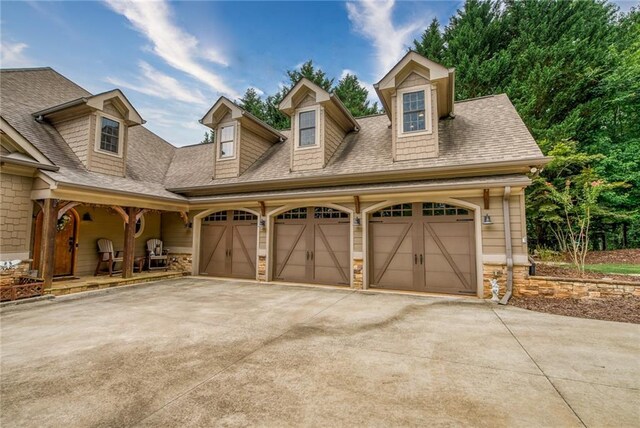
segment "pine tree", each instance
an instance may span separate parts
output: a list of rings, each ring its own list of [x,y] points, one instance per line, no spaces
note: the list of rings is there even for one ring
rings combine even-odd
[[[348,74],[341,79],[333,90],[333,91],[348,109],[354,117],[364,116],[378,113],[379,111],[377,102],[374,102],[372,106],[368,100],[368,90],[363,86],[360,83],[356,75]]]
[[[244,95],[236,103],[242,108],[254,116],[261,120],[266,120],[266,107],[265,103],[261,98],[256,89],[250,87],[246,91]]]
[[[288,89],[292,88],[304,77],[308,79],[322,88],[327,91],[330,91],[334,81],[334,79],[327,78],[326,73],[320,69],[315,68],[311,59],[302,64],[299,70],[288,70],[287,72],[290,82]]]
[[[423,33],[420,41],[414,40],[414,47],[416,51],[422,55],[436,62],[440,63],[443,61],[444,47],[444,41],[439,27],[439,21],[435,18],[434,18],[428,28]]]

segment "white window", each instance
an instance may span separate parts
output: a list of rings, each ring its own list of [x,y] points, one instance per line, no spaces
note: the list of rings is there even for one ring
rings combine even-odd
[[[220,133],[220,159],[229,158],[234,157],[234,128],[233,124],[228,126],[222,126]]]
[[[119,142],[120,124],[116,121],[102,116],[101,121],[100,144],[100,149],[106,151],[117,154],[119,151]]]
[[[411,92],[403,94],[403,132],[407,133],[408,132],[421,131],[426,129],[425,93],[422,91]]]
[[[305,147],[312,146],[316,144],[316,110],[306,111],[300,112],[298,116],[299,122],[299,136],[298,143],[299,147]]]
[[[398,91],[397,98],[397,135],[400,137],[408,135],[428,134],[432,132],[431,109],[431,85],[423,85],[404,89]]]

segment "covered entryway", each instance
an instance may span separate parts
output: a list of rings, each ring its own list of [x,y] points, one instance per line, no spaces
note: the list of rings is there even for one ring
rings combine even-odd
[[[409,203],[394,205],[375,212],[370,217],[369,224],[370,286],[377,288],[448,293],[455,294],[476,294],[474,222],[473,213],[467,209],[441,203]]]
[[[291,210],[277,216],[275,221],[274,236],[274,280],[337,285],[350,285],[350,222],[348,213],[333,208],[323,207],[305,207]]]
[[[203,219],[201,228],[200,261],[199,273],[202,275],[254,279],[256,275],[257,216],[250,212],[238,210],[227,210],[211,214]]]
[[[56,222],[54,263],[53,276],[58,277],[73,276],[75,272],[76,255],[78,240],[79,216],[75,209],[70,208],[59,217]],[[34,240],[34,259],[33,266],[39,266],[40,258],[42,235],[43,214],[41,210],[36,217]]]

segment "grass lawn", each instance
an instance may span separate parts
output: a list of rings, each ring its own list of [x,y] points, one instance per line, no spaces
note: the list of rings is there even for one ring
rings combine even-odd
[[[585,270],[609,274],[640,274],[640,264],[587,264],[585,266]]]

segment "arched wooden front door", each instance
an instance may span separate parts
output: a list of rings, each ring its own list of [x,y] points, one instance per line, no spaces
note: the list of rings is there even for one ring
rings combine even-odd
[[[54,276],[72,276],[75,272],[75,263],[78,238],[79,217],[75,209],[69,209],[57,223],[54,252]],[[43,217],[42,212],[39,212],[36,219],[33,261],[33,266],[36,270],[39,265],[40,250],[41,246],[42,225]]]

